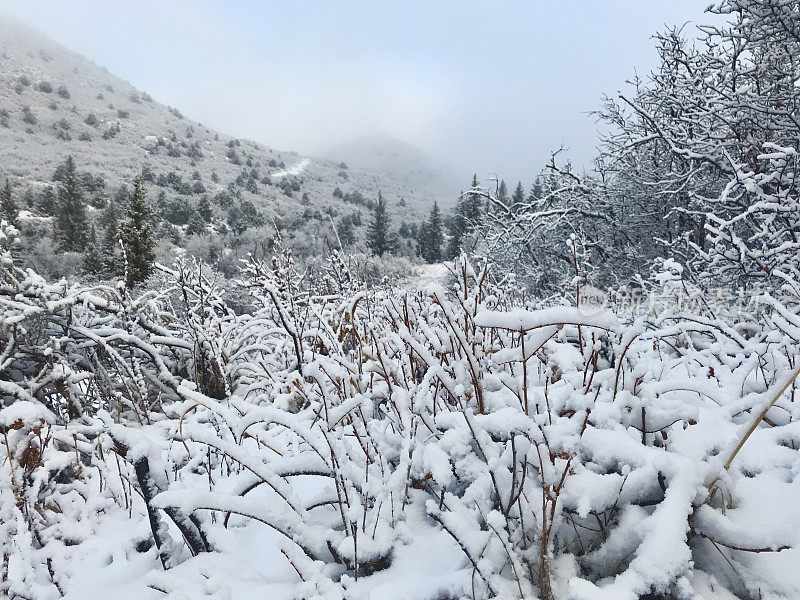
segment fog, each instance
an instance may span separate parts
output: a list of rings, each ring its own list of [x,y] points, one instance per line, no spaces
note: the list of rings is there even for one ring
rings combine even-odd
[[[550,149],[565,144],[575,164],[589,163],[596,141],[595,122],[587,113],[598,106],[603,94],[615,94],[635,72],[646,73],[656,62],[651,35],[666,24],[681,24],[700,18],[706,4],[696,1],[587,1],[397,2],[344,0],[339,2],[181,1],[146,0],[137,2],[7,0],[4,9],[190,117],[222,131],[277,147],[312,154],[370,133],[390,135],[412,143],[451,164],[462,174],[494,171],[510,181],[530,181],[549,156]]]

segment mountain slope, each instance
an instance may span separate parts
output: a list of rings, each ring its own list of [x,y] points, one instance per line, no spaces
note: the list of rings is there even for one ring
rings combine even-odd
[[[110,197],[119,185],[129,184],[136,175],[144,174],[150,198],[194,209],[202,196],[222,199],[213,204],[215,215],[208,232],[223,230],[232,203],[252,202],[264,223],[277,223],[301,251],[318,253],[323,240],[329,238],[336,220],[359,212],[366,214],[380,189],[391,205],[396,223],[419,220],[419,213],[442,192],[417,186],[415,182],[396,178],[396,174],[347,167],[341,160],[304,157],[219,133],[189,119],[88,60],[14,20],[5,17],[0,19],[0,176],[9,178],[16,197],[34,197],[51,184],[53,172],[71,154],[80,171],[102,178],[102,192]],[[175,223],[184,232],[186,223]],[[365,227],[364,217],[356,227]],[[35,216],[35,209],[23,205]]]

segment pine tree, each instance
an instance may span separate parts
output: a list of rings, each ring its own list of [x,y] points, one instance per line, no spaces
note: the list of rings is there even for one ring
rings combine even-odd
[[[213,210],[208,196],[204,195],[199,201],[197,210],[199,214],[206,223],[211,222],[213,218]]]
[[[120,237],[125,251],[126,263],[126,285],[132,286],[145,280],[152,273],[155,260],[154,213],[146,198],[146,194],[141,179],[137,178],[134,182],[134,185],[126,211],[126,219],[120,230]]]
[[[23,204],[22,204],[25,208],[30,209],[34,207],[36,198],[33,192],[29,186],[24,193],[23,200]]]
[[[534,182],[528,195],[528,202],[532,203],[542,197],[542,185],[541,180],[539,176],[537,176]]]
[[[16,225],[18,220],[19,210],[17,205],[12,196],[10,185],[8,179],[6,179],[5,186],[0,191],[0,217],[11,225]]]
[[[352,246],[356,240],[354,226],[352,220],[349,216],[341,218],[336,231],[339,243],[344,247]]]
[[[424,259],[428,253],[428,243],[429,239],[428,230],[428,222],[426,221],[419,226],[416,237],[417,249],[416,254]]]
[[[517,214],[522,208],[525,202],[525,192],[522,183],[519,181],[512,195],[511,200],[511,210],[513,214]]]
[[[504,180],[501,180],[498,188],[496,194],[496,200],[500,203],[507,206],[509,201],[508,198],[508,193],[506,184]],[[487,202],[486,207],[487,213],[492,213],[492,206],[491,202]]]
[[[119,221],[120,217],[118,208],[118,204],[116,200],[110,201],[101,218],[101,221],[105,230],[101,247],[103,264],[103,273],[106,277],[115,279],[124,275],[124,262],[119,241]]]
[[[98,276],[102,274],[104,269],[104,262],[101,248],[98,242],[95,228],[92,226],[89,235],[84,256],[83,267],[84,274],[91,276]]]
[[[451,220],[449,231],[450,236],[447,249],[446,255],[449,260],[455,260],[460,254],[464,236],[467,232],[467,222],[465,214],[466,206],[466,200],[462,197],[455,208],[454,214]]]
[[[470,186],[470,191],[461,194],[448,227],[449,239],[445,255],[450,260],[457,259],[461,252],[464,239],[481,221],[484,207],[481,194],[475,192],[479,187],[479,181],[474,173]],[[486,207],[487,212],[492,208],[487,200]]]
[[[373,213],[373,219],[369,226],[367,237],[367,245],[374,255],[381,256],[387,252],[393,252],[396,247],[396,238],[390,230],[390,221],[386,202],[381,193],[379,191],[379,197]]]
[[[76,171],[73,159],[70,155],[60,170],[58,199],[54,227],[54,236],[62,251],[81,251],[85,248],[88,225],[86,214],[86,208],[80,181]]]
[[[468,229],[474,226],[480,218],[482,210],[482,203],[481,196],[476,193],[470,193],[466,196],[465,203],[465,209],[464,214]],[[478,188],[479,183],[476,174],[474,174],[471,184],[471,189],[473,190]]]
[[[207,223],[198,211],[193,211],[191,216],[187,224],[186,231],[187,235],[206,235],[208,231]]]
[[[112,235],[116,238],[120,217],[118,207],[119,205],[117,199],[112,200],[104,210],[100,220],[107,234],[112,231]]]
[[[50,216],[54,215],[57,209],[57,198],[52,186],[48,186],[35,200],[34,207],[39,213],[46,216]]]
[[[441,214],[437,202],[435,202],[428,219],[423,228],[423,236],[421,248],[421,257],[429,263],[434,263],[442,261],[441,246],[443,241],[442,224]]]

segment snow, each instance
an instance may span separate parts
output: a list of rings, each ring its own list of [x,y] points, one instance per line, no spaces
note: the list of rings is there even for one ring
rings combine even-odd
[[[298,273],[287,252],[263,263],[251,257],[242,267],[239,292],[249,295],[250,311],[234,310],[223,291],[188,260],[164,268],[162,287],[141,292],[126,287],[49,281],[19,266],[13,249],[2,245],[0,260],[0,594],[14,599],[173,598],[361,600],[531,598],[566,600],[714,599],[755,598],[788,600],[800,597],[800,409],[796,398],[800,307],[791,294],[768,297],[762,314],[693,314],[667,309],[641,314],[572,306],[568,294],[549,300],[525,298],[515,284],[490,277],[487,263],[458,262],[423,266],[397,289],[353,280],[332,291]],[[109,124],[118,120],[107,101],[132,109],[115,140],[54,143],[46,126],[23,135],[17,118],[0,139],[15,185],[43,185],[49,178],[54,157],[69,150],[119,184],[171,133],[200,141],[207,152],[196,165],[203,174],[216,169],[224,185],[242,169],[225,158],[227,149],[246,147],[273,179],[303,176],[323,207],[345,168],[217,135],[182,118],[155,102],[130,100],[134,89],[57,46],[24,35],[3,57],[0,94],[13,109],[28,101],[40,115],[50,109],[40,91],[7,92],[21,73],[70,85],[75,112],[61,110],[77,130],[90,109]],[[661,293],[683,283],[684,266],[668,258],[652,279]],[[271,188],[263,200],[277,216],[297,205]],[[189,163],[159,154],[158,168],[186,171]],[[767,145],[763,160],[779,160],[795,151]],[[742,185],[754,192],[764,182],[745,172]],[[18,232],[3,222],[0,239],[13,241]]]
[[[55,422],[56,418],[47,408],[40,404],[24,400],[18,400],[10,405],[0,409],[0,424],[6,427],[13,427],[17,422],[29,427],[32,425],[42,425]]]
[[[404,283],[409,289],[422,290],[427,290],[431,284],[444,284],[451,275],[450,271],[446,263],[434,263],[430,264],[425,264],[417,268],[415,273],[407,279]]]
[[[277,171],[270,174],[271,179],[279,179],[288,176],[292,176],[299,175],[304,172],[311,162],[309,158],[305,158],[289,168]]]
[[[589,315],[584,314],[580,309],[572,307],[554,307],[537,311],[529,311],[521,309],[517,309],[510,311],[481,311],[475,317],[475,323],[481,327],[502,328],[517,331],[526,331],[543,327],[553,324],[566,324],[583,325],[613,331],[619,329],[619,323],[615,316],[605,312]]]
[[[788,499],[798,494],[800,428],[788,390],[774,402],[735,457],[731,452],[787,381],[794,342],[768,329],[744,339],[727,327],[697,328],[696,320],[664,322],[604,312],[586,315],[578,307],[523,308],[512,304],[513,293],[482,278],[483,269],[466,264],[449,267],[471,275],[455,283],[441,266],[427,268],[404,289],[362,289],[340,296],[287,293],[283,278],[299,277],[286,262],[265,269],[252,262],[241,273],[258,309],[237,316],[191,263],[164,268],[166,290],[132,298],[116,287],[51,284],[14,266],[13,253],[2,250],[13,295],[0,295],[0,325],[9,331],[41,321],[70,334],[47,346],[47,364],[26,378],[13,375],[30,368],[30,352],[11,349],[9,376],[0,389],[16,399],[0,410],[7,456],[0,465],[0,543],[9,556],[8,589],[33,590],[43,599],[105,597],[294,598],[398,600],[425,597],[536,597],[546,584],[559,600],[637,598],[652,592],[689,598],[712,588],[740,596],[743,588],[767,598],[796,598],[800,582],[789,570],[800,543],[800,508]],[[63,402],[47,409],[36,387],[40,378],[61,382],[88,407],[79,419],[69,419]],[[212,393],[197,371],[199,353],[221,371],[225,388]],[[168,311],[177,284],[192,298],[179,319]],[[31,506],[42,542],[33,543],[21,507]],[[98,347],[111,359],[103,370],[88,371]],[[780,318],[795,325],[800,319],[785,306]],[[730,564],[744,577],[731,577]]]

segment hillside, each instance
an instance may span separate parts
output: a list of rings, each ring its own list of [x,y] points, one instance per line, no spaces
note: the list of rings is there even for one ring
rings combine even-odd
[[[390,171],[349,167],[342,158],[313,158],[271,148],[252,141],[230,137],[191,120],[99,66],[12,19],[0,17],[0,165],[0,175],[9,179],[15,196],[21,200],[23,234],[41,238],[43,220],[49,216],[36,209],[36,198],[52,184],[54,170],[69,156],[73,156],[79,171],[99,179],[92,193],[101,197],[91,204],[102,207],[120,186],[143,174],[151,200],[157,200],[164,217],[176,230],[169,234],[181,245],[190,244],[185,231],[203,195],[211,200],[214,214],[203,233],[225,235],[235,232],[237,238],[220,242],[225,247],[250,244],[244,238],[260,223],[282,229],[284,239],[300,254],[318,254],[332,238],[332,222],[351,221],[355,229],[354,246],[361,244],[367,213],[379,190],[389,201],[395,225],[415,221],[434,198],[442,199],[442,189],[419,185],[427,178],[408,179]],[[412,168],[424,171],[426,165],[419,163]],[[255,207],[257,214],[246,209],[249,202]],[[230,215],[241,207],[239,217]]]

